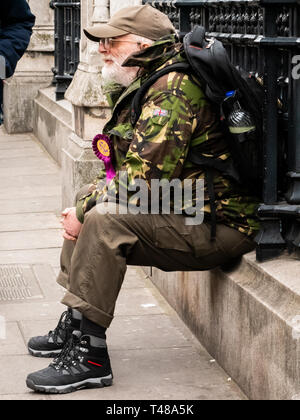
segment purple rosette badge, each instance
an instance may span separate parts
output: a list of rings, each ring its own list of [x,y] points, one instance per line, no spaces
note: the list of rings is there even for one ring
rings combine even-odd
[[[116,175],[112,162],[113,158],[113,149],[112,144],[110,139],[107,135],[99,134],[94,138],[92,145],[95,154],[98,158],[104,162],[106,173],[107,183],[109,183]]]

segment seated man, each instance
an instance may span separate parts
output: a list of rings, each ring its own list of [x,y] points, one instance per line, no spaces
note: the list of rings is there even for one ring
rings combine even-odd
[[[157,267],[165,271],[208,270],[224,264],[234,258],[254,249],[253,235],[259,228],[254,214],[257,203],[236,185],[220,173],[214,173],[214,186],[216,194],[217,222],[215,239],[211,238],[210,208],[208,195],[205,190],[205,218],[202,224],[186,223],[187,217],[172,210],[169,215],[159,211],[148,214],[124,211],[124,203],[121,199],[121,187],[126,188],[119,175],[122,171],[130,181],[144,181],[150,193],[153,180],[204,180],[206,171],[190,163],[187,157],[189,149],[197,145],[204,155],[224,159],[230,155],[220,125],[220,117],[205,97],[200,84],[193,75],[174,72],[163,76],[150,87],[142,101],[142,111],[136,126],[131,125],[131,102],[136,92],[150,75],[170,64],[184,61],[184,51],[177,39],[174,27],[166,16],[150,6],[123,8],[108,23],[85,30],[86,37],[99,43],[99,51],[104,61],[103,78],[108,87],[110,103],[113,109],[112,117],[105,127],[104,134],[108,135],[113,145],[115,177],[111,181],[118,204],[112,212],[113,204],[109,199],[111,188],[98,181],[82,189],[77,196],[76,207],[65,210],[63,214],[64,235],[65,239],[61,257],[61,270],[57,282],[68,290],[62,301],[68,308],[55,329],[45,336],[32,338],[27,345],[32,356],[56,357],[49,367],[28,376],[26,385],[35,391],[63,393],[86,387],[101,387],[111,385],[113,376],[106,344],[106,330],[112,322],[116,302],[128,265]],[[132,197],[132,192],[127,184],[128,195]]]
[[[4,79],[12,76],[18,62],[24,53],[29,43],[32,32],[32,28],[35,22],[35,17],[31,12],[28,4],[26,0],[11,0],[7,1],[1,1],[0,6],[0,56],[5,59],[5,67],[0,69],[0,125],[2,122],[2,107],[3,85],[2,79]],[[3,63],[1,61],[1,67]]]

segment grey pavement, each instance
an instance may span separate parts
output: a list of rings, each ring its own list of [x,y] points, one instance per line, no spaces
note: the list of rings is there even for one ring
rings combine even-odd
[[[61,194],[60,169],[31,134],[7,135],[2,127],[0,133],[0,326],[0,400],[52,400],[75,399],[100,400],[176,400],[246,400],[244,394],[197,341],[156,289],[141,268],[130,267],[117,303],[116,316],[107,335],[114,376],[114,386],[104,389],[82,390],[72,394],[54,396],[34,393],[26,388],[25,380],[28,373],[44,368],[50,363],[49,359],[39,359],[28,355],[26,345],[30,336],[45,334],[55,327],[61,313],[66,309],[60,302],[64,290],[54,281],[59,269],[59,259],[62,240],[60,220]]]

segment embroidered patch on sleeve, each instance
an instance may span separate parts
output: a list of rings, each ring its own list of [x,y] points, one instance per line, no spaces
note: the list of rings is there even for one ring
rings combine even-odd
[[[153,113],[153,116],[168,116],[169,112],[166,110],[161,109],[159,108],[160,109],[155,109]]]

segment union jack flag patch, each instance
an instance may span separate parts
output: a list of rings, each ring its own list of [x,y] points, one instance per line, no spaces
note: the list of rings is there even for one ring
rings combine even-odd
[[[169,112],[166,110],[160,109],[156,109],[155,111],[154,109],[153,116],[168,116]]]

